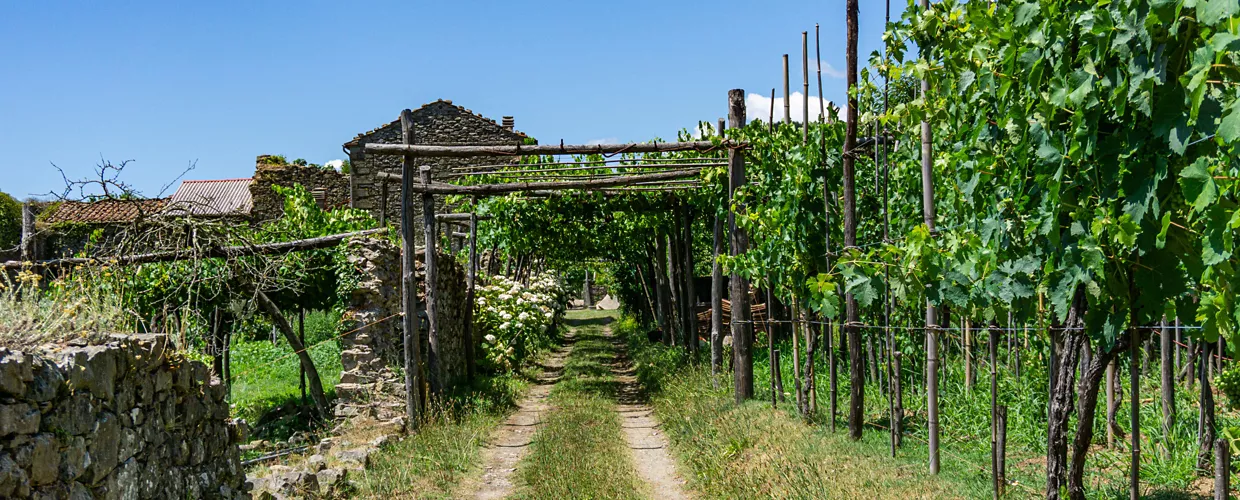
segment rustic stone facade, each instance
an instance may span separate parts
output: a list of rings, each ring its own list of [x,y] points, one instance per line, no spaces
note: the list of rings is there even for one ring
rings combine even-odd
[[[256,169],[250,189],[252,200],[251,219],[260,222],[278,218],[283,215],[283,199],[271,186],[291,187],[296,184],[302,185],[315,196],[321,207],[331,209],[349,205],[349,176],[329,168],[273,163],[273,157],[264,155],[257,158]]]
[[[427,145],[515,145],[525,143],[528,139],[524,134],[514,131],[511,124],[502,125],[446,100],[438,100],[413,111],[413,143]],[[376,176],[378,172],[400,173],[401,157],[395,156],[361,155],[365,143],[401,144],[402,140],[400,120],[398,119],[375,130],[361,134],[343,146],[350,153],[352,173],[350,177],[352,198],[352,206],[370,211],[377,219],[381,205],[380,199],[381,187]],[[477,157],[473,158],[425,158],[426,164],[433,167],[432,179],[445,180],[452,167],[506,163],[516,163],[513,157]],[[387,220],[399,224],[400,187],[398,182],[388,182]],[[421,204],[415,204],[412,209],[420,221]],[[417,240],[421,241],[423,233],[417,232]],[[437,210],[445,210],[441,202]]]
[[[338,417],[367,417],[385,421],[404,415],[404,382],[397,372],[403,361],[403,328],[400,316],[401,300],[399,247],[386,240],[357,238],[348,242],[349,261],[363,276],[352,296],[350,307],[342,320],[347,331],[362,329],[341,339],[343,372],[336,388],[338,399],[336,413]],[[463,268],[448,255],[440,253],[437,263],[439,296],[437,317],[446,382],[449,387],[463,381],[466,374],[464,333],[466,281]],[[419,316],[424,317],[425,297],[423,288],[419,286]],[[421,252],[416,256],[418,282],[423,280],[422,257]],[[421,353],[429,352],[427,332],[422,330]]]
[[[25,352],[0,348],[0,498],[141,499],[172,498],[249,498],[242,490],[245,476],[240,464],[238,444],[245,429],[230,421],[225,387],[212,377],[206,364],[177,357],[165,335],[112,335],[104,345],[35,349]]]

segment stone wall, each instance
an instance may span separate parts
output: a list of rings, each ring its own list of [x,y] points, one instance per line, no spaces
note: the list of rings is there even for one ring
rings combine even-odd
[[[291,187],[297,183],[313,193],[321,189],[322,199],[320,206],[329,209],[349,205],[349,176],[328,168],[271,163],[273,157],[262,155],[257,158],[256,169],[250,189],[253,206],[250,218],[259,222],[278,218],[283,215],[283,199],[272,189],[273,185]]]
[[[432,145],[512,145],[521,144],[528,139],[522,134],[445,100],[438,100],[413,111],[413,143]],[[366,143],[401,144],[402,140],[400,121],[397,120],[372,131],[360,135],[345,145],[351,157],[352,206],[368,210],[378,219],[381,189],[376,174],[380,172],[400,173],[402,157],[370,155],[361,158],[357,157]],[[444,176],[457,166],[516,163],[513,157],[477,157],[473,158],[426,158],[424,163],[433,167],[432,178],[436,180],[447,180]],[[389,182],[387,209],[388,220],[398,224],[400,219],[400,183]],[[414,204],[413,213],[421,221],[421,204]],[[449,210],[441,202],[436,209],[441,212]],[[420,242],[423,234],[419,231],[416,238]]]
[[[348,241],[349,261],[362,276],[359,286],[352,294],[351,303],[342,320],[346,331],[362,328],[355,333],[341,338],[343,372],[336,388],[338,399],[336,413],[337,417],[353,417],[362,416],[386,421],[404,415],[404,381],[397,371],[403,364],[403,328],[400,314],[401,298],[399,247],[387,240],[358,238]],[[440,253],[437,261],[439,298],[437,316],[447,385],[451,386],[463,381],[466,373],[464,332],[466,280],[463,268],[448,255]],[[419,286],[419,317],[425,317],[424,287]],[[420,251],[416,257],[418,283],[423,281],[422,255]],[[421,353],[429,352],[427,332],[422,330]]]
[[[237,448],[245,429],[230,421],[225,389],[202,362],[187,360],[174,353],[165,335],[113,335],[105,345],[52,347],[22,351],[0,348],[0,498],[142,499],[171,498],[249,498],[241,491],[245,480]]]

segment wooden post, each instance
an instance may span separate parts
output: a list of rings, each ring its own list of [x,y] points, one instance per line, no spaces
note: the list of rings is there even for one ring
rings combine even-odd
[[[772,87],[771,94],[771,99],[769,112],[768,123],[768,132],[773,132],[774,129],[773,124],[774,111],[775,107],[776,89]]]
[[[301,395],[302,404],[303,406],[307,404],[306,382],[306,372],[304,367],[299,366],[299,384]],[[298,308],[298,329],[299,339],[304,346],[305,343],[305,327],[304,323],[305,319],[305,312],[304,308]]]
[[[329,414],[329,406],[317,370],[304,345],[298,338],[287,319],[272,300],[261,290],[254,289],[254,295],[259,306],[269,317],[272,322],[284,336],[298,357],[301,367],[305,369],[308,376],[309,391],[316,408],[318,414],[325,419]]]
[[[785,53],[782,57],[783,65],[783,77],[784,113],[782,123],[788,123],[791,121],[790,114],[790,83],[789,60],[789,55]]]
[[[379,219],[380,227],[386,227],[387,223],[388,201],[388,184],[386,178],[380,178],[380,210]]]
[[[966,391],[971,391],[976,383],[976,373],[974,368],[973,345],[973,337],[972,333],[971,322],[968,318],[964,318],[963,322],[963,339],[965,382]]]
[[[1227,438],[1219,438],[1214,442],[1215,454],[1215,484],[1214,500],[1227,500],[1230,496],[1230,447]]]
[[[802,125],[803,133],[803,144],[807,144],[809,127],[808,110],[809,77],[808,56],[808,32],[802,32],[803,44],[803,121]]]
[[[697,328],[696,305],[697,301],[694,278],[693,231],[693,209],[686,201],[682,208],[683,224],[683,245],[685,290],[686,330],[686,335],[692,360],[696,363],[698,359],[699,350]]]
[[[825,99],[823,96],[822,73],[821,66],[820,43],[820,28],[817,22],[815,26],[816,54],[817,78],[817,86],[819,91],[820,107],[820,111],[819,122],[828,122],[825,111]],[[825,134],[823,136],[825,145]]]
[[[846,320],[844,328],[847,334],[849,359],[850,383],[849,418],[849,435],[852,440],[859,440],[862,436],[864,416],[864,363],[859,328],[859,308],[855,295],[848,293],[845,300]],[[856,248],[857,219],[856,210],[855,169],[858,105],[856,97],[851,94],[848,100],[846,132],[843,157],[844,219],[844,249]],[[846,4],[847,44],[847,68],[846,73],[847,89],[854,89],[857,85],[857,57],[858,0],[848,0]]]
[[[730,277],[731,316],[731,331],[733,339],[735,400],[739,404],[748,399],[752,398],[754,393],[752,347],[753,342],[748,280],[734,269]],[[730,235],[730,255],[735,256],[747,253],[749,240],[745,230],[739,227],[736,220],[739,211],[742,216],[745,207],[732,204],[736,191],[747,183],[743,151],[730,147],[728,151],[729,195],[729,206],[728,223]],[[729,110],[729,126],[733,129],[743,128],[745,121],[744,89],[733,89],[728,92]]]
[[[902,353],[897,351],[893,353],[893,379],[894,407],[892,424],[895,443],[895,447],[900,447],[902,440],[902,426],[904,413],[903,409],[902,388],[902,369],[901,365]]]
[[[780,373],[776,371],[778,356],[774,341],[775,333],[772,327],[772,311],[771,286],[769,276],[766,277],[767,284],[765,292],[765,318],[764,325],[768,342],[768,350],[770,374],[771,400],[773,406],[775,406],[778,396],[782,395],[782,387],[777,392],[777,387],[782,386]]]
[[[1006,495],[1006,436],[1008,407],[1005,405],[1001,405],[996,409],[995,416],[995,424],[997,435],[997,464],[995,469],[996,475],[997,493],[1000,498]]]
[[[928,300],[925,311],[925,320],[927,331],[926,344],[928,370],[926,383],[927,387],[929,469],[932,474],[937,474],[940,468],[939,447],[938,369],[938,335],[937,314],[935,309]],[[923,213],[924,221],[931,233],[935,233],[935,218],[932,147],[931,127],[928,121],[923,120],[921,124],[921,156],[923,199]],[[929,89],[929,81],[925,78],[921,79],[921,96],[926,99]],[[929,6],[929,0],[920,0],[920,9],[927,10]],[[855,25],[850,25],[849,40],[855,40]],[[849,0],[849,4],[855,9],[856,0]]]
[[[1107,445],[1108,449],[1114,449],[1115,445],[1115,422],[1114,420],[1116,412],[1116,379],[1115,366],[1116,360],[1113,359],[1108,362],[1106,369],[1106,400],[1107,410],[1106,425]]]
[[[1001,490],[1002,474],[1000,470],[999,432],[1000,422],[997,401],[998,388],[996,367],[997,363],[997,348],[998,336],[997,325],[992,324],[989,330],[989,340],[988,345],[990,380],[991,428],[991,445],[993,498],[998,499],[1002,494]],[[969,324],[966,319],[965,326]]]
[[[430,349],[427,358],[427,367],[430,392],[434,394],[442,394],[445,388],[444,370],[442,364],[442,355],[437,318],[438,307],[437,270],[437,240],[434,194],[425,193],[421,195],[424,229],[424,269],[426,312],[428,327],[428,344]],[[430,186],[431,180],[431,167],[424,165],[419,167],[419,177],[422,184]]]
[[[472,382],[475,370],[475,355],[478,345],[474,336],[473,320],[476,303],[476,287],[479,258],[477,251],[477,230],[478,218],[475,211],[477,207],[477,200],[473,199],[471,205],[469,227],[468,260],[465,321],[464,336],[466,372],[466,382]]]
[[[1139,485],[1140,455],[1140,381],[1139,377],[1140,373],[1139,357],[1140,349],[1140,334],[1136,316],[1135,308],[1133,306],[1131,316],[1129,355],[1130,359],[1130,385],[1129,389],[1130,409],[1130,422],[1131,452],[1129,493],[1131,500],[1138,500],[1140,496]]]
[[[714,217],[712,263],[711,300],[711,369],[713,377],[717,380],[722,362],[723,348],[722,342],[723,332],[722,302],[723,294],[723,284],[722,269],[718,259],[723,252],[723,239],[722,235],[723,229],[724,217],[717,212]]]
[[[35,220],[33,208],[30,201],[24,201],[22,207],[22,222],[20,248],[21,260],[24,262],[33,262],[38,260],[36,245],[35,226]]]
[[[771,349],[772,353],[771,359],[772,361],[772,393],[771,400],[773,408],[777,408],[777,401],[785,401],[784,390],[782,379],[782,371],[781,352],[777,349]],[[770,335],[770,329],[768,325],[768,335]]]
[[[1162,421],[1164,440],[1164,456],[1170,456],[1170,437],[1175,422],[1176,412],[1174,396],[1174,379],[1172,353],[1174,349],[1171,333],[1165,316],[1161,319],[1160,340],[1160,366],[1162,406]]]
[[[664,236],[656,231],[655,240],[655,255],[652,259],[657,299],[657,324],[662,331],[663,343],[668,346],[673,344],[671,316],[671,301],[667,283],[667,247]]]
[[[808,418],[807,403],[807,395],[805,391],[809,388],[801,382],[801,349],[799,343],[799,333],[797,329],[796,323],[793,323],[791,333],[793,349],[794,385],[798,412],[804,418]],[[796,302],[794,297],[793,302],[793,313],[790,318],[796,318]]]
[[[584,271],[583,300],[583,307],[587,309],[591,308],[593,305],[592,295],[590,279],[589,268],[585,268]]]
[[[402,284],[403,367],[405,375],[406,404],[407,408],[407,429],[411,431],[417,427],[420,420],[422,408],[420,366],[421,360],[419,323],[417,315],[417,299],[415,278],[416,270],[414,259],[415,248],[412,186],[414,177],[413,157],[405,156],[402,163],[401,198],[401,215],[400,226],[402,237],[401,246]],[[406,108],[401,114],[402,139],[404,144],[412,144],[412,112]]]

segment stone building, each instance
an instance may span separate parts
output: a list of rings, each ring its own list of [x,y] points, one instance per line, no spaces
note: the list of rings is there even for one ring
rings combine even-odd
[[[533,143],[526,135],[515,130],[512,117],[504,117],[502,124],[477,114],[450,101],[440,99],[413,110],[413,143],[425,145],[513,145]],[[398,118],[378,128],[361,134],[342,146],[351,159],[350,193],[353,207],[368,210],[377,218],[382,204],[380,200],[381,186],[376,174],[380,172],[400,173],[401,158],[396,156],[361,155],[364,145],[368,143],[402,144],[401,125]],[[432,179],[445,181],[453,166],[482,165],[516,162],[512,157],[477,157],[473,158],[426,158],[427,163],[433,167]],[[399,221],[400,185],[393,182],[388,185],[387,217],[388,221]],[[420,205],[414,205],[414,214],[421,216]]]

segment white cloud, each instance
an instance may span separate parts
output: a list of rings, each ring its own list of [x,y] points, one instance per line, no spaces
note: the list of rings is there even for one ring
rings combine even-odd
[[[834,67],[829,63],[825,61],[821,61],[822,67],[822,73],[827,76],[831,78],[838,79],[845,79],[845,72]],[[812,68],[812,69],[816,71],[816,68]]]
[[[335,159],[337,160],[332,160],[325,163],[324,164],[325,167],[331,168],[335,170],[340,171],[344,164],[344,159]]]
[[[747,120],[751,121],[755,120],[768,121],[771,114],[772,98],[755,93],[749,93],[746,99]],[[790,110],[791,120],[795,122],[801,122],[805,98],[801,92],[793,92],[790,101]],[[809,120],[814,121],[819,121],[821,116],[820,110],[819,97],[810,95],[808,99],[809,109]],[[777,96],[774,100],[774,121],[782,121],[784,114],[784,98]],[[834,119],[844,119],[844,108],[838,108]],[[833,103],[828,100],[821,104],[829,114]]]
[[[605,138],[593,139],[586,142],[587,145],[614,144],[619,144],[619,139],[615,137],[607,137]]]

